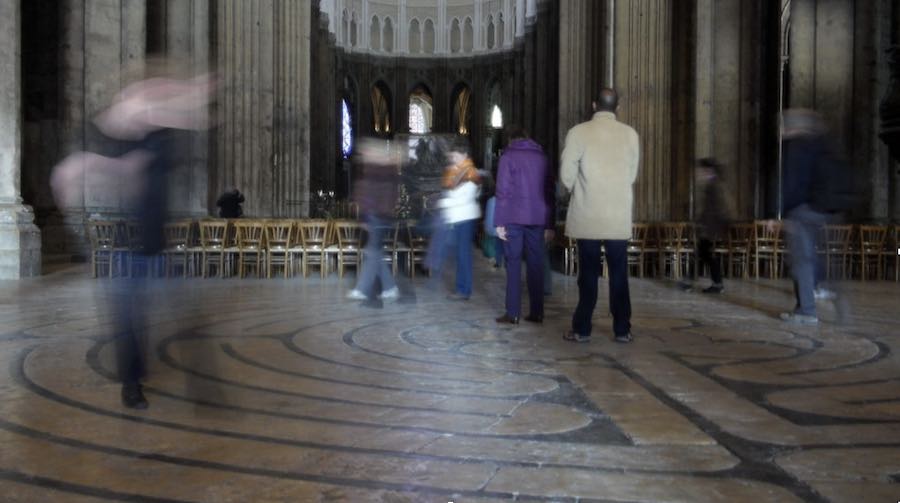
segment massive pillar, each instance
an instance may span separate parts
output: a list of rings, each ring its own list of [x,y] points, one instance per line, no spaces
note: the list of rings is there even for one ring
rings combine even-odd
[[[211,184],[217,194],[230,187],[238,187],[247,197],[244,209],[248,216],[275,217],[298,217],[308,214],[309,196],[310,37],[312,10],[310,0],[216,0],[217,31],[215,38],[217,66],[221,81],[214,151],[214,174]]]
[[[603,22],[605,3],[592,0],[570,0],[560,3],[559,58],[559,137],[561,146],[568,130],[573,126],[591,117],[591,103],[603,84],[603,51],[602,31],[596,28]]]
[[[11,279],[39,275],[41,260],[40,232],[34,224],[34,217],[31,208],[22,204],[20,183],[23,147],[22,134],[21,36],[21,4],[19,0],[11,0],[0,3],[0,68],[4,69],[0,79],[0,279]]]
[[[633,0],[616,3],[614,31],[615,35],[614,80],[620,99],[619,119],[634,128],[640,137],[641,157],[638,180],[635,185],[635,198],[634,219],[638,221],[652,221],[669,219],[671,210],[672,160],[672,46],[672,20],[675,3],[667,0]]]
[[[61,80],[60,157],[82,150],[96,151],[99,146],[86,132],[90,129],[92,119],[109,105],[117,92],[132,79],[140,78],[145,58],[147,38],[147,19],[146,0],[62,0],[59,4],[61,24],[60,72]],[[87,174],[82,187],[83,199],[70,202],[70,206],[58,208],[60,214],[51,216],[44,225],[45,243],[53,253],[82,254],[86,252],[85,221],[91,218],[115,218],[123,216],[124,189],[127,185],[127,180],[100,175]]]

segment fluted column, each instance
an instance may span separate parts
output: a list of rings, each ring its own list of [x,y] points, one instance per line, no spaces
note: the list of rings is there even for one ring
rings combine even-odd
[[[19,0],[8,0],[0,4],[0,68],[5,69],[0,76],[0,279],[16,279],[40,274],[41,256],[40,232],[34,224],[34,217],[31,208],[22,204],[20,184],[23,143],[21,48],[21,4]]]
[[[603,84],[599,76],[602,69],[603,48],[599,41],[597,26],[602,16],[603,3],[592,0],[568,0],[560,4],[560,26],[565,28],[559,30],[559,137],[561,146],[569,129],[575,125],[590,118],[592,98]]]
[[[671,93],[672,73],[672,11],[674,2],[667,0],[632,0],[616,2],[614,34],[615,35],[614,80],[620,99],[619,119],[634,128],[640,137],[641,157],[638,180],[635,185],[635,198],[634,219],[654,221],[669,218],[671,203],[672,128],[671,123],[672,98]]]
[[[309,109],[311,0],[218,0],[216,45],[220,78],[223,82],[219,94],[219,126],[215,134],[214,192],[219,193],[230,187],[238,187],[246,196],[244,211],[249,216],[272,217],[304,216],[308,210],[309,164]]]

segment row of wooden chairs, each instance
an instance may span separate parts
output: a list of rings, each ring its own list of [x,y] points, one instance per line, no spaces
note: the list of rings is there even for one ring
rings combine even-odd
[[[353,220],[298,219],[204,219],[199,221],[187,220],[170,223],[165,226],[166,247],[161,254],[149,259],[143,255],[140,227],[134,222],[93,221],[87,226],[91,242],[92,276],[134,275],[137,264],[142,260],[149,261],[145,273],[170,276],[243,276],[250,270],[270,278],[278,267],[286,278],[300,271],[306,278],[312,268],[318,267],[322,278],[335,269],[342,278],[346,267],[360,267],[362,263],[362,245],[366,226]],[[419,232],[416,221],[402,221],[394,224],[392,231],[386,234],[382,244],[383,258],[396,274],[401,264],[414,276],[416,264],[422,264],[427,250],[427,238]]]
[[[822,230],[817,250],[825,270],[826,278],[885,279],[900,281],[900,226],[872,225],[826,225]],[[697,236],[695,224],[687,222],[635,223],[628,246],[628,264],[633,273],[641,277],[649,275],[678,279],[695,273]],[[731,224],[727,237],[715,243],[713,253],[721,257],[723,272],[726,276],[779,278],[784,276],[787,251],[782,221],[761,220],[752,222]],[[577,248],[574,240],[565,237],[563,227],[559,227],[557,233],[563,252],[565,272],[570,275],[577,274]]]

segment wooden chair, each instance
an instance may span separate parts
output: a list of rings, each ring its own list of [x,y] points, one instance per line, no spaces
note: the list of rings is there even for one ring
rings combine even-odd
[[[853,236],[853,225],[838,225],[830,224],[824,226],[824,242],[825,260],[826,278],[831,279],[833,270],[839,268],[841,278],[846,280],[851,256],[851,244]]]
[[[252,266],[257,271],[257,276],[261,276],[262,271],[261,265],[264,260],[265,251],[264,248],[264,238],[265,222],[260,220],[251,220],[238,220],[234,223],[238,261],[238,274],[240,278],[244,278],[244,273],[247,266]]]
[[[418,230],[417,226],[418,222],[414,220],[410,220],[405,223],[407,240],[407,244],[409,248],[408,261],[409,273],[410,277],[414,277],[416,264],[424,264],[428,250],[428,238]]]
[[[294,223],[290,220],[278,220],[266,222],[265,227],[265,237],[266,247],[265,252],[266,272],[267,278],[272,278],[272,267],[280,265],[283,269],[285,278],[289,277],[289,273],[292,269],[291,264],[291,247],[293,243],[294,229]]]
[[[650,230],[650,225],[643,223],[634,223],[632,226],[632,236],[627,245],[627,261],[629,269],[636,268],[640,278],[644,278],[645,266],[645,260],[646,246]]]
[[[883,276],[883,264],[882,257],[887,241],[889,228],[887,226],[875,225],[859,225],[859,246],[853,252],[853,260],[859,265],[860,277],[861,281],[866,281],[869,276],[869,270],[874,266],[876,273],[875,279],[881,279]]]
[[[394,238],[394,263],[393,273],[396,275],[399,269],[399,264],[409,264],[409,256],[412,252],[412,248],[408,241],[408,233],[407,229],[409,224],[408,221],[397,221],[394,226],[393,232]]]
[[[734,277],[736,267],[740,272],[740,276],[745,279],[749,277],[751,254],[754,236],[754,225],[750,223],[740,223],[730,225],[727,244],[728,253],[724,268],[728,275]]]
[[[361,248],[363,226],[359,222],[351,221],[337,221],[333,223],[334,234],[337,242],[337,265],[339,277],[343,278],[344,268],[349,265],[355,266],[359,270],[362,255]]]
[[[205,220],[201,220],[198,224],[200,238],[201,256],[201,276],[206,278],[211,266],[216,267],[219,277],[224,277],[227,271],[225,271],[228,260],[226,249],[228,244],[227,239],[228,221],[224,219],[209,219]]]
[[[319,266],[322,278],[327,274],[327,262],[325,258],[325,248],[328,242],[330,225],[327,220],[315,219],[313,220],[303,220],[297,223],[298,234],[300,235],[300,247],[302,251],[301,260],[301,267],[304,277],[308,276],[309,266]]]
[[[88,235],[91,247],[91,257],[92,277],[98,277],[102,268],[106,268],[106,275],[113,277],[116,262],[123,258],[122,251],[117,245],[118,226],[116,222],[108,221],[90,221],[87,223],[88,229]],[[120,265],[120,272],[123,268]]]
[[[768,264],[769,277],[772,279],[779,277],[783,266],[783,256],[784,252],[782,234],[783,225],[781,221],[773,220],[754,221],[753,246],[752,248],[754,271],[756,279],[760,279],[761,269],[764,264]]]
[[[659,225],[659,266],[660,274],[664,277],[669,270],[673,279],[681,279],[685,273],[690,273],[690,266],[694,253],[693,225],[683,222],[667,222]]]
[[[171,277],[175,269],[180,266],[181,268],[183,277],[187,278],[192,260],[192,252],[190,246],[190,239],[192,224],[193,223],[189,221],[166,223],[164,228],[166,243],[166,247],[163,252],[166,276]]]
[[[890,265],[893,263],[893,278],[895,282],[900,282],[900,225],[895,225],[892,230],[891,235],[887,242],[888,243],[883,252],[882,256],[884,264],[884,268],[886,275],[886,279],[891,279],[887,274]]]

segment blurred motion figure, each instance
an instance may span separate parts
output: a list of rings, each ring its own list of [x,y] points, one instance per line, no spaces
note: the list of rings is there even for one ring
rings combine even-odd
[[[125,204],[123,210],[131,214],[140,229],[141,248],[139,252],[146,260],[163,250],[165,244],[164,227],[167,208],[167,176],[174,163],[177,131],[203,129],[207,127],[206,110],[211,100],[215,84],[210,75],[184,79],[175,76],[175,63],[169,60],[148,59],[143,69],[145,77],[126,86],[115,96],[111,105],[94,119],[89,133],[96,136],[101,152],[81,152],[70,155],[55,168],[51,178],[51,185],[58,205],[63,206],[82,192],[86,173],[131,182],[122,188]],[[144,332],[144,300],[141,295],[144,288],[144,279],[137,277],[122,280],[123,289],[115,293],[116,328],[115,340],[118,374],[122,383],[121,400],[126,407],[142,409],[149,406],[142,392],[141,380],[146,372]]]

